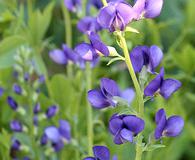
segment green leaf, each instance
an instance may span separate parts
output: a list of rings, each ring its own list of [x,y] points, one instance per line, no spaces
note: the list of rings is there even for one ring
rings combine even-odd
[[[117,58],[112,58],[108,63],[107,65],[113,64],[112,63],[120,60],[124,61],[125,60],[121,57],[115,57]]]

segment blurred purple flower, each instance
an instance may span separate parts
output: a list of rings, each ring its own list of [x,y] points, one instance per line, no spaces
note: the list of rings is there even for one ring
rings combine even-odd
[[[182,117],[178,116],[172,116],[167,119],[166,117],[166,113],[165,113],[164,109],[161,109],[156,113],[155,120],[157,127],[156,127],[154,135],[155,135],[155,139],[157,139],[157,140],[161,138],[162,137],[166,136],[167,137],[175,137],[179,135],[182,131],[184,126],[184,121]]]
[[[96,17],[92,17],[88,16],[83,18],[78,22],[77,27],[79,31],[85,34],[89,32],[97,32],[101,30],[102,29],[98,22],[97,23],[97,19]]]
[[[10,123],[10,127],[12,131],[18,132],[22,132],[23,131],[23,127],[20,121],[16,120],[12,120]]]
[[[159,94],[164,97],[166,99],[167,99],[175,92],[180,88],[182,84],[181,83],[181,82],[175,79],[164,79],[164,68],[161,68],[160,72],[146,87],[144,91],[145,96],[153,96],[157,93],[161,93]]]
[[[58,111],[58,107],[54,105],[55,106],[51,106],[47,109],[46,114],[46,115],[48,119],[53,117],[54,116],[55,116]]]
[[[40,103],[36,103],[36,105],[35,105],[33,110],[34,114],[38,114],[40,112],[41,108]]]
[[[15,111],[18,109],[18,105],[16,101],[12,98],[14,97],[8,96],[7,98],[7,102],[10,107]]]
[[[29,73],[26,72],[24,75],[24,79],[25,81],[29,81],[30,80],[30,76]]]
[[[20,141],[16,139],[12,139],[11,150],[14,151],[19,151],[21,146],[21,145]]]
[[[62,50],[58,49],[55,49],[49,52],[49,56],[55,63],[63,65],[67,64],[68,59],[67,58]]]
[[[88,100],[94,108],[100,109],[105,108],[111,106],[115,107],[117,104],[117,103],[113,98],[116,96],[123,98],[128,101],[129,105],[131,103],[133,99],[135,94],[133,90],[131,89],[130,88],[123,91],[121,91],[119,87],[115,81],[111,79],[107,78],[102,78],[101,81],[100,85],[100,89],[95,89],[88,91]]]
[[[68,10],[72,12],[77,12],[79,8],[80,10],[81,6],[81,0],[64,0],[64,3]]]
[[[111,133],[114,137],[114,143],[119,145],[124,143],[127,142],[133,142],[133,137],[134,137],[138,134],[143,130],[145,125],[144,121],[140,118],[135,116],[136,115],[118,115],[116,114],[112,116],[109,122],[109,129]]]
[[[52,145],[53,148],[56,152],[61,150],[64,146],[64,143],[69,143],[71,139],[71,128],[69,123],[67,122],[69,121],[61,120],[59,122],[59,126],[58,128],[54,126],[47,127],[44,132],[44,134],[41,139],[41,144],[44,145],[46,144],[48,140],[51,141]]]
[[[22,94],[22,90],[21,86],[15,83],[13,86],[13,90],[16,94],[21,95]]]
[[[0,97],[3,95],[4,91],[4,90],[1,86],[0,88]]]
[[[141,72],[143,66],[146,66],[148,71],[150,72],[154,72],[154,69],[159,65],[162,60],[163,56],[163,52],[162,51],[158,46],[154,45],[150,47],[146,46],[138,46],[133,49],[130,54],[130,56],[134,70],[137,74],[137,72]]]
[[[40,75],[38,80],[39,80],[40,85],[41,84],[45,82],[45,76],[44,75]]]

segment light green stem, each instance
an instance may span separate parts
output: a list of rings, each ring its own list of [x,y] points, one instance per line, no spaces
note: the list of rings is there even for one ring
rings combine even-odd
[[[88,143],[88,154],[91,155],[92,155],[93,139],[93,121],[92,108],[88,101],[87,102],[87,119],[88,125],[87,129]],[[90,63],[87,63],[86,66],[86,74],[87,88],[86,86],[87,92],[91,89],[91,72]]]
[[[102,0],[103,5],[106,6],[107,6],[107,1],[106,0]]]
[[[127,66],[135,88],[137,96],[138,110],[139,116],[143,118],[144,114],[144,105],[143,94],[140,86],[135,73],[133,67],[132,62],[131,62],[129,53],[126,41],[124,37],[120,31],[118,34],[117,34],[120,40],[121,46],[121,47],[123,50],[125,58],[125,61]],[[142,146],[142,134],[140,133],[137,138],[136,151],[136,156],[135,160],[141,160],[142,158],[142,154],[143,152],[141,144]]]

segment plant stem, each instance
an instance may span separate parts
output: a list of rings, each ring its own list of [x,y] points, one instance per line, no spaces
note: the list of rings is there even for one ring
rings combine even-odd
[[[107,6],[107,1],[106,0],[102,0],[103,5],[106,6]]]
[[[93,139],[93,121],[92,108],[88,101],[87,102],[87,119],[88,125],[87,129],[88,143],[88,154],[91,155],[92,155]],[[91,70],[90,63],[87,63],[86,66],[86,74],[87,88],[86,86],[87,92],[91,89]]]
[[[143,118],[144,114],[144,106],[143,93],[141,89],[140,85],[138,81],[135,73],[133,67],[130,57],[126,41],[124,37],[121,32],[118,32],[117,36],[119,37],[121,45],[121,47],[123,50],[125,58],[125,61],[127,66],[135,88],[137,96],[138,110],[139,116]],[[137,138],[136,151],[136,156],[135,160],[141,160],[142,158],[143,149],[142,148],[142,134],[140,133]]]

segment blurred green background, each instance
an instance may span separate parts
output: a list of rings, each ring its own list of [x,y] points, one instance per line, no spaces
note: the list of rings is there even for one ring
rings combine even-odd
[[[48,56],[49,50],[61,47],[62,43],[65,43],[65,34],[66,22],[63,15],[64,7],[60,1],[50,0],[34,0],[30,1],[22,0],[0,0],[0,86],[6,87],[6,92],[0,100],[0,159],[5,159],[5,155],[8,154],[11,133],[9,127],[9,122],[14,116],[11,110],[6,103],[6,96],[10,94],[12,84],[15,80],[12,76],[14,61],[14,56],[18,48],[22,45],[27,45],[32,48],[37,72],[45,74],[47,78],[47,82],[39,98],[43,109],[55,102],[60,106],[61,112],[52,123],[57,124],[57,119],[62,118],[68,119],[72,125],[73,138],[77,139],[78,145],[65,147],[61,153],[60,153],[64,160],[74,160],[75,151],[78,150],[80,154],[80,158],[84,158],[86,151],[86,143],[87,139],[86,132],[86,104],[85,75],[81,69],[74,68],[75,73],[73,77],[66,77],[66,66],[61,66],[57,65],[50,60]],[[185,127],[183,133],[178,138],[165,138],[163,141],[167,147],[144,154],[144,160],[195,160],[195,69],[195,0],[164,0],[164,6],[161,14],[156,20],[145,20],[131,24],[140,31],[140,35],[131,33],[126,36],[130,48],[137,45],[158,45],[164,50],[164,59],[162,64],[165,68],[167,77],[172,77],[182,81],[182,87],[170,100],[166,101],[160,97],[151,102],[146,103],[146,121],[147,125],[144,134],[147,135],[155,128],[154,119],[154,114],[158,108],[164,107],[168,115],[178,114],[184,117],[185,121]],[[112,154],[117,154],[120,160],[133,159],[135,152],[133,144],[126,144],[119,146],[113,144],[112,138],[107,129],[109,119],[111,115],[115,110],[110,109],[104,112],[94,110],[94,120],[95,144],[106,144],[110,149]],[[115,79],[122,88],[132,86],[131,80],[127,71],[123,63],[118,62],[108,66],[105,64],[109,61],[103,58],[98,66],[92,70],[93,83],[93,87],[99,86],[99,79],[104,76]],[[79,18],[71,12],[73,32],[72,36],[73,42],[73,47],[78,43],[84,41],[84,37],[76,28],[76,24]],[[117,46],[112,35],[106,31],[101,31],[101,39],[108,45]],[[94,9],[91,14],[96,15],[97,11]]]

